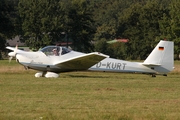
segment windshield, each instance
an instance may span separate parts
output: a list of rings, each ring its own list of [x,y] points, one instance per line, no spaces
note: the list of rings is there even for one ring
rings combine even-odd
[[[41,50],[39,50],[48,56],[58,56],[66,54],[70,52],[71,50],[65,47],[57,46],[48,46],[43,48]]]

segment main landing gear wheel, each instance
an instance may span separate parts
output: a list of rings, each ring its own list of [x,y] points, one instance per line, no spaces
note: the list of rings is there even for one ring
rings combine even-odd
[[[156,75],[154,74],[152,74],[152,77],[156,77]]]

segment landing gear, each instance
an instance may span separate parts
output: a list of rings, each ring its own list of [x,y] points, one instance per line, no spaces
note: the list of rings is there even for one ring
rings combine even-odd
[[[53,78],[58,78],[59,76],[59,74],[52,72],[46,72],[48,73],[44,72],[39,72],[35,74],[35,77],[40,77]]]
[[[163,76],[167,76],[167,74],[163,74]]]
[[[39,72],[35,74],[35,77],[43,77],[43,72]]]
[[[152,77],[156,77],[156,74],[152,74]]]
[[[47,72],[45,75],[46,78],[58,78],[59,76],[59,74],[52,72]]]
[[[30,68],[28,66],[24,66],[25,70],[28,70]]]
[[[156,74],[151,74],[152,77],[156,77]],[[158,75],[167,76],[167,74],[166,74],[160,74]]]

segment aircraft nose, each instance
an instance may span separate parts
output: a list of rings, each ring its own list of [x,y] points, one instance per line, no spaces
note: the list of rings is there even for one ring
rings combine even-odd
[[[11,62],[12,58],[15,57],[16,57],[16,52],[9,52],[8,54],[9,58],[9,62]]]
[[[22,59],[22,55],[18,54],[16,56],[16,61],[19,63]]]
[[[17,62],[22,63],[20,64],[26,63],[30,63],[31,62],[31,58],[30,60],[26,55],[22,54],[17,54],[16,57]]]
[[[10,52],[9,51],[8,56],[13,57],[17,56],[16,55],[16,53],[14,52]]]

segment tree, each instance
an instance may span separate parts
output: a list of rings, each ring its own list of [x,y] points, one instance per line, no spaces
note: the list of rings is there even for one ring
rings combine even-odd
[[[127,50],[129,55],[128,55],[130,59],[146,59],[146,58],[151,51],[154,46],[159,40],[157,42],[156,40],[160,33],[159,26],[159,20],[161,20],[164,11],[163,10],[160,3],[157,1],[148,1],[145,3],[137,3],[130,6],[130,7],[123,11],[122,15],[123,16],[119,17],[119,22],[121,21],[119,28],[119,32],[120,36],[127,38],[130,40],[128,44],[128,50]]]
[[[97,30],[95,35],[94,40],[99,40],[103,38],[107,40],[113,39],[116,38],[124,38],[129,39],[128,43],[123,45],[123,47],[127,48],[127,55],[128,59],[146,59],[146,58],[151,51],[159,40],[166,38],[162,36],[171,36],[170,32],[165,31],[162,26],[163,22],[165,23],[165,15],[168,15],[167,5],[169,5],[170,1],[166,0],[146,0],[148,1],[140,0],[126,0],[128,1],[120,0],[100,0],[95,2],[94,3],[94,19],[96,23],[95,23]],[[115,52],[117,48],[114,47]]]
[[[24,33],[23,34],[23,38],[27,45],[33,48],[37,49],[41,47],[49,44],[57,40],[57,37],[60,32],[62,32],[62,18],[64,14],[63,10],[59,1],[60,0],[41,0],[37,1],[31,0],[25,1],[27,0],[20,0],[19,5],[19,10],[20,16],[22,20],[22,29]]]
[[[73,39],[73,45],[75,50],[81,51],[88,52],[93,50],[93,46],[92,41],[94,36],[93,36],[95,32],[95,28],[93,25],[94,21],[93,20],[92,14],[91,7],[89,7],[89,5],[88,1],[84,0],[71,0],[67,1],[69,2],[65,1],[66,11],[66,15],[67,15],[65,20],[64,29],[69,38]]]
[[[91,13],[88,6],[88,2],[85,0],[72,0],[67,1],[63,0],[62,1],[56,0],[41,0],[37,1],[31,0],[28,1],[24,0],[20,0],[19,5],[19,10],[22,21],[23,36],[24,40],[28,46],[35,48],[37,48],[56,42],[60,41],[61,37],[60,37],[62,33],[65,33],[67,37],[67,40],[72,39],[73,39],[73,43],[77,51],[78,50],[83,51],[87,51],[92,50],[91,40],[92,40],[94,32],[93,24],[93,21],[91,17]]]
[[[0,0],[0,22],[1,20],[0,25],[0,59],[2,59],[2,57],[1,52],[4,51],[6,42],[6,39],[11,38],[14,34],[14,28],[15,30],[13,19],[13,15],[15,14],[13,14],[15,9],[15,5],[16,1],[6,0]]]
[[[179,1],[174,0],[172,1],[171,2],[170,7],[170,11],[169,16],[170,14],[170,23],[171,29],[170,27],[171,38],[174,42],[175,46],[175,49],[176,59],[180,59],[179,57],[180,55],[180,21],[179,23],[180,17],[179,12],[178,12],[180,9],[179,7],[180,3]]]
[[[120,24],[119,24],[120,22],[118,18],[122,15],[122,11],[128,7],[130,3],[128,2],[130,1],[118,0],[105,0],[101,1],[96,1],[96,4],[94,6],[94,15],[95,25],[97,29],[96,31],[94,40],[98,40],[102,38],[104,38],[108,40],[114,39],[118,37],[120,37],[118,33],[117,35],[118,28]]]
[[[104,52],[102,53],[107,54],[108,50],[107,52],[108,45],[106,41],[106,39],[102,39],[98,41],[95,43],[95,50],[99,52]]]

